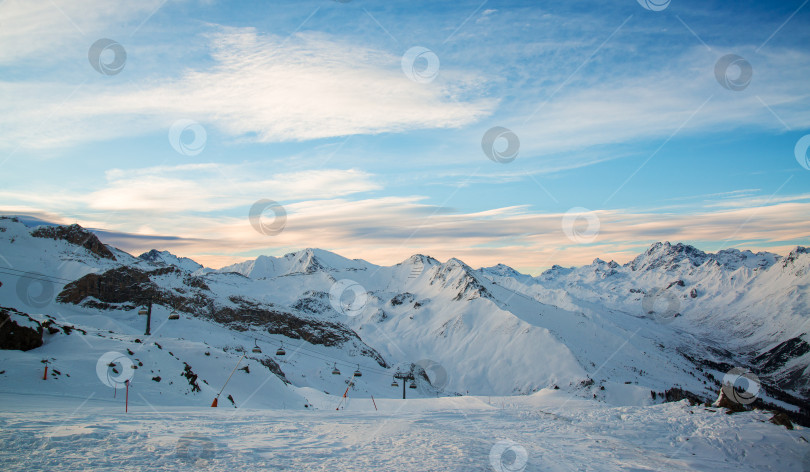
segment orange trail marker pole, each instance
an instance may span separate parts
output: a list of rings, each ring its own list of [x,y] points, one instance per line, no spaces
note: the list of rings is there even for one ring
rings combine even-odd
[[[236,365],[229,376],[222,388],[212,403],[211,407],[217,407],[218,403],[218,398],[222,393],[224,390],[227,384],[231,378],[241,361],[246,355],[246,353],[240,357],[240,358]]]
[[[46,363],[45,366],[43,378],[43,380],[47,380],[48,365]]]
[[[129,380],[126,380],[125,385],[126,383],[126,392],[125,409],[125,413],[128,413],[128,394]]]
[[[351,386],[351,384],[346,390],[336,410],[339,410],[340,406],[342,405],[344,401],[347,397],[347,394]]]

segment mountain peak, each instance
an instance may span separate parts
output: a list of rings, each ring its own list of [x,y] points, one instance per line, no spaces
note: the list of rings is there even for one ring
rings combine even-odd
[[[493,266],[479,269],[479,272],[486,274],[494,275],[499,276],[516,278],[520,278],[531,277],[527,275],[522,274],[513,268],[504,264],[500,263]]]
[[[174,266],[186,271],[193,272],[203,268],[203,266],[190,258],[177,256],[168,251],[160,251],[156,249],[153,249],[138,256],[139,259],[155,264]]]
[[[655,242],[643,253],[628,264],[632,270],[648,270],[662,268],[669,270],[677,269],[680,265],[685,263],[696,267],[702,265],[708,258],[707,254],[693,246],[680,243],[673,245],[668,242]]]
[[[440,262],[432,257],[421,254],[414,254],[404,261],[403,260],[403,264],[416,265],[440,265]]]

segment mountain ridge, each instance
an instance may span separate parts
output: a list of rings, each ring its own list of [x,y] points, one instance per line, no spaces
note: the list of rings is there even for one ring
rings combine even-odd
[[[337,390],[331,365],[404,366],[427,359],[443,366],[447,373],[440,389],[428,384],[417,387],[416,395],[452,394],[469,390],[481,394],[524,394],[557,386],[597,400],[623,404],[649,403],[653,393],[677,387],[705,398],[715,397],[724,366],[740,364],[754,368],[768,386],[768,399],[810,397],[806,379],[810,357],[807,334],[801,330],[810,306],[807,290],[810,254],[799,245],[787,256],[731,250],[711,254],[683,244],[657,243],[625,265],[596,259],[590,265],[568,268],[557,266],[534,278],[504,265],[475,269],[455,257],[443,263],[418,253],[393,266],[380,266],[313,248],[292,252],[281,257],[265,256],[217,270],[197,268],[170,253],[154,250],[136,257],[107,245],[117,259],[101,258],[71,240],[34,238],[31,227],[0,219],[0,250],[15,268],[60,277],[51,281],[53,294],[71,294],[40,303],[6,283],[0,286],[0,305],[16,307],[34,302],[35,308],[82,321],[76,325],[92,334],[104,325],[116,332],[136,333],[139,320],[133,313],[144,294],[114,288],[126,278],[149,287],[158,319],[175,310],[182,314],[183,338],[204,342],[210,332],[217,333],[207,350],[216,349],[220,356],[231,357],[233,343],[251,344],[259,340],[274,346],[290,345],[316,356],[303,362],[281,357],[262,361],[291,384],[271,388]],[[355,395],[391,396],[389,376],[350,386]],[[214,376],[200,359],[201,375]],[[123,279],[115,271],[137,274]],[[177,341],[176,354],[185,341]]]

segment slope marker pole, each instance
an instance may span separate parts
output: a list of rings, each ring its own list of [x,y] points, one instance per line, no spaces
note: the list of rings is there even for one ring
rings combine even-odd
[[[222,388],[213,401],[211,407],[217,407],[218,405],[218,399],[220,395],[221,395],[238,366],[241,362],[241,360],[246,356],[245,352],[240,358]]]

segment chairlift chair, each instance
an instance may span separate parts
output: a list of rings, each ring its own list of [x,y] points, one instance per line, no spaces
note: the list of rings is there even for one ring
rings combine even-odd
[[[361,377],[362,375],[362,373],[359,368],[359,363],[357,369],[354,373],[354,377]]]
[[[258,354],[262,353],[262,351],[258,345],[257,342],[257,340],[254,340],[255,344],[251,351],[254,353],[258,353]]]
[[[283,342],[276,352],[277,357],[278,356],[282,356],[286,355],[286,352],[283,347]]]
[[[332,372],[333,375],[340,375],[341,373],[337,367],[335,362]]]
[[[168,317],[169,320],[177,320],[180,318],[178,313],[174,310],[173,310]]]
[[[397,387],[399,386],[397,382],[395,381],[397,380],[392,380],[391,386],[393,387]]]
[[[417,387],[415,382],[411,382],[409,386],[410,389],[416,389]]]
[[[141,307],[138,312],[139,315],[148,315],[148,311],[147,308],[143,307]]]

